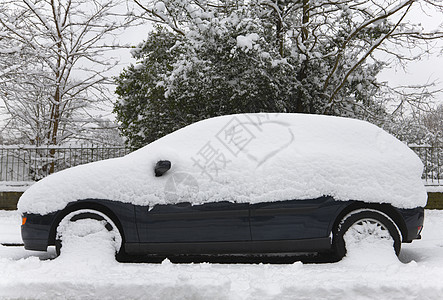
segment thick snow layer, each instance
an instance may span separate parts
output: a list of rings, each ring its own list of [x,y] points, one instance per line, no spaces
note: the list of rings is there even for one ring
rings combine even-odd
[[[19,181],[15,182],[11,181],[0,181],[0,192],[23,192],[27,190],[34,182],[32,181]]]
[[[62,230],[63,234],[57,237],[62,240],[61,259],[76,260],[84,261],[86,259],[99,263],[100,263],[104,257],[106,259],[113,258],[116,252],[120,249],[121,241],[120,235],[116,236],[114,231],[108,231],[105,227],[105,221],[101,221],[90,219],[86,219],[73,222],[68,222],[58,225],[64,227]]]
[[[23,243],[21,238],[20,227],[21,223],[21,219],[20,214],[16,211],[8,211],[0,210],[0,243],[5,243],[12,244]]]
[[[122,158],[107,160],[76,167],[51,175],[30,187],[21,198],[18,205],[20,211],[44,214],[64,208],[68,202],[88,198],[98,198],[152,206],[158,203],[174,203],[182,201],[201,203],[212,201],[261,202],[294,199],[308,199],[328,195],[340,200],[360,200],[369,202],[390,203],[401,208],[409,208],[426,205],[427,194],[421,179],[422,164],[419,158],[405,145],[381,129],[369,123],[359,120],[327,116],[296,114],[248,114],[218,117],[195,123],[162,138]],[[172,168],[161,177],[154,177],[154,166],[158,160],[171,160]]]
[[[426,187],[427,192],[439,193],[443,193],[443,182],[442,180],[442,185],[438,186],[437,185],[431,186],[433,185],[427,186]]]
[[[258,39],[259,41],[259,35],[255,33],[251,33],[246,36],[239,35],[237,38],[237,46],[245,50],[251,50],[254,44]]]
[[[379,248],[375,250],[372,244],[360,247],[351,247],[351,251],[341,262],[332,264],[303,264],[299,262],[285,265],[259,264],[173,264],[166,260],[161,264],[139,263],[118,263],[114,260],[112,248],[100,231],[96,238],[73,242],[71,249],[54,260],[54,251],[44,252],[27,251],[20,247],[0,247],[0,299],[197,299],[341,299],[430,299],[441,300],[443,293],[443,235],[441,229],[443,225],[443,211],[433,211],[427,210],[423,232],[423,239],[409,244],[403,244],[399,261],[391,249]],[[0,244],[4,232],[8,228],[0,226]],[[18,212],[7,212],[17,216]]]

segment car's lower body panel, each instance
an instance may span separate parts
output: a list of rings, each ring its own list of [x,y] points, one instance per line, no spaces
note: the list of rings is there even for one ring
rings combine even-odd
[[[262,241],[247,241],[225,242],[209,242],[205,243],[201,242],[183,243],[125,243],[125,249],[128,254],[141,255],[170,255],[191,254],[195,255],[202,254],[255,254],[286,253],[309,252],[319,252],[331,250],[331,241],[329,237],[321,238],[297,240],[284,240]]]

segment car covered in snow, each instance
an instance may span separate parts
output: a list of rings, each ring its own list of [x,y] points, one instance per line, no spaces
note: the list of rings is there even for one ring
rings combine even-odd
[[[339,261],[346,253],[346,234],[356,242],[371,238],[388,242],[398,255],[402,243],[420,239],[427,195],[421,179],[423,165],[420,160],[406,145],[376,126],[364,121],[328,116],[297,114],[239,114],[212,118],[189,125],[121,158],[105,160],[71,168],[51,175],[32,185],[20,198],[18,206],[23,218],[22,237],[26,249],[44,251],[51,245],[63,253],[64,238],[70,234],[70,227],[85,220],[99,224],[83,231],[82,235],[92,235],[98,227],[110,234],[116,252],[132,255],[176,255],[287,254],[303,252],[329,253]]]

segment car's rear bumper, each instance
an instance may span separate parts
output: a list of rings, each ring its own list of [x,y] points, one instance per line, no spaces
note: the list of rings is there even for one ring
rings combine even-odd
[[[403,236],[403,242],[409,243],[413,240],[421,238],[420,234],[423,227],[424,217],[424,207],[419,207],[411,209],[396,209],[401,214],[406,226],[406,232]]]
[[[34,214],[24,214],[24,217],[26,217],[26,223],[21,226],[21,233],[24,244],[25,250],[47,251],[47,246],[51,244],[51,226],[54,220],[55,213],[51,214],[44,215]]]

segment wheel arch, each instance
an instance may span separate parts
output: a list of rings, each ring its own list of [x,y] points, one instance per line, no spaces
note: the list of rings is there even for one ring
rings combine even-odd
[[[122,249],[125,242],[125,233],[122,225],[119,219],[115,213],[107,206],[101,203],[96,202],[93,200],[85,200],[79,201],[69,203],[67,207],[66,207],[57,214],[51,227],[49,237],[48,245],[55,245],[56,233],[57,228],[62,219],[67,215],[72,212],[83,209],[89,209],[98,211],[104,214],[110,218],[118,228],[122,239]]]
[[[391,205],[386,203],[370,203],[358,201],[354,201],[343,208],[337,215],[331,227],[329,232],[335,232],[343,218],[350,213],[357,210],[362,209],[370,209],[374,210],[379,211],[385,214],[394,221],[400,233],[401,241],[405,240],[408,235],[407,227],[405,222],[399,212],[397,212],[395,208]]]

